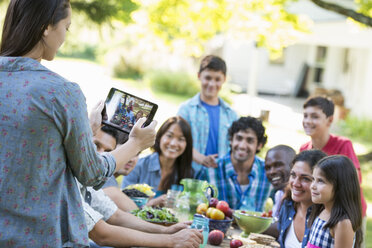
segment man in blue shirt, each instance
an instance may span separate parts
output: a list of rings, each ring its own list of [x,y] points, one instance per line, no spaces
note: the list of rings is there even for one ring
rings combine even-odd
[[[232,110],[228,104],[218,97],[219,92],[226,79],[226,63],[220,58],[213,55],[208,55],[201,62],[198,77],[201,83],[201,92],[181,105],[177,114],[188,121],[192,129],[193,143],[193,167],[195,171],[195,175],[198,179],[202,166],[211,167],[217,167],[216,158],[224,155],[228,151],[229,143],[227,139],[227,131],[232,122],[238,118],[237,114]]]
[[[267,199],[272,191],[272,187],[265,174],[264,160],[256,156],[262,147],[266,144],[267,138],[264,127],[259,119],[252,117],[243,117],[233,122],[228,131],[228,135],[231,150],[223,158],[219,159],[217,168],[208,168],[208,173],[202,173],[202,179],[205,179],[216,186],[218,190],[219,199],[227,201],[232,209],[242,209],[254,211],[263,211]]]

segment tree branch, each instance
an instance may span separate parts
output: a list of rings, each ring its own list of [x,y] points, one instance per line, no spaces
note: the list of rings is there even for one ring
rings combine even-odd
[[[356,11],[355,10],[346,8],[336,4],[331,3],[321,0],[309,0],[318,6],[327,10],[329,10],[353,19],[354,20],[361,23],[372,27],[372,18]]]

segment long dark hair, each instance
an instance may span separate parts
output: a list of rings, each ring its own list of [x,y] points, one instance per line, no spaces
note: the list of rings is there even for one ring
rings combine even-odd
[[[348,218],[351,221],[352,227],[356,233],[355,240],[355,247],[360,247],[362,240],[361,223],[362,225],[362,212],[360,188],[357,172],[353,163],[348,157],[341,155],[334,155],[325,158],[318,162],[315,168],[319,168],[326,179],[328,181],[333,185],[334,201],[329,220],[325,225],[324,228],[334,228],[338,222]],[[323,204],[315,204],[309,219],[309,225],[311,225],[324,208]]]
[[[313,171],[314,167],[316,166],[317,162],[327,156],[325,153],[320,150],[314,149],[310,149],[312,150],[306,150],[301,152],[295,156],[291,165],[291,170],[295,163],[300,162],[306,162],[309,166],[311,171]],[[288,184],[285,190],[285,192],[283,198],[285,200],[290,200],[292,201],[290,185]],[[294,203],[295,208],[297,208],[298,203]]]
[[[68,16],[68,8],[70,8],[69,0],[11,0],[8,7],[4,23],[0,49],[0,56],[8,56],[13,57],[22,56],[28,53],[42,40],[44,32],[49,25],[55,26],[60,21]]]
[[[173,124],[177,124],[181,129],[184,136],[186,140],[186,147],[184,152],[177,158],[173,167],[172,173],[159,185],[159,189],[165,190],[170,189],[172,184],[179,184],[181,179],[186,178],[192,178],[194,172],[192,168],[192,151],[193,143],[191,130],[190,126],[186,120],[179,116],[175,116],[170,118],[164,122],[158,131],[156,136],[155,143],[152,149],[160,155],[162,154],[160,147],[160,142],[161,138],[165,133]]]

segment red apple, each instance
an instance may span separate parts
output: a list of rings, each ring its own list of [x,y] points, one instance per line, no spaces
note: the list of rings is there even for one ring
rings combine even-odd
[[[209,202],[209,207],[211,207],[216,208],[218,201],[218,199],[216,198],[211,198]]]
[[[226,217],[232,218],[233,214],[233,211],[230,207],[227,212],[225,214]]]
[[[229,204],[225,201],[219,201],[217,204],[216,208],[222,211],[226,216],[226,214],[230,208],[229,209]]]
[[[234,239],[230,241],[230,248],[237,248],[243,246],[243,242],[242,241],[237,239]]]
[[[208,240],[209,244],[214,245],[220,245],[222,242],[224,238],[224,233],[222,231],[218,230],[214,230],[210,232],[208,236]]]

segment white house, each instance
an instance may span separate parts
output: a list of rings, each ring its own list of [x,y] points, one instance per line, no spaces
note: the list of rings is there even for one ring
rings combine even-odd
[[[372,93],[372,28],[366,28],[362,29],[342,16],[322,9],[308,1],[300,1],[290,9],[296,13],[307,14],[314,22],[312,33],[307,35],[296,44],[285,49],[283,56],[279,61],[270,61],[268,54],[264,49],[256,48],[251,41],[237,46],[227,40],[224,45],[223,54],[229,66],[229,75],[232,83],[237,84],[251,93],[265,93],[283,95],[294,95],[302,81],[306,89],[311,94],[315,88],[337,89],[341,91],[345,99],[345,106],[350,109],[353,115],[372,119],[371,97]],[[304,76],[304,64],[309,65],[308,76]],[[343,1],[347,4],[353,1]]]

